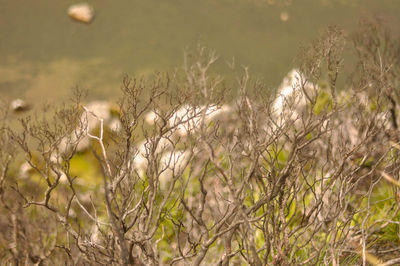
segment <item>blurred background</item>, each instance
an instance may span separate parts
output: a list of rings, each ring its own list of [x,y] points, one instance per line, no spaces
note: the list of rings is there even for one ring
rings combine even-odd
[[[0,96],[4,99],[20,98],[34,106],[42,102],[59,102],[70,94],[70,89],[77,86],[89,90],[89,99],[101,99],[114,100],[120,96],[119,89],[123,75],[138,76],[148,76],[158,71],[172,72],[183,65],[184,50],[195,48],[198,43],[215,50],[220,59],[214,70],[228,78],[235,74],[229,68],[227,62],[232,62],[233,57],[238,65],[248,66],[253,77],[260,78],[272,88],[278,86],[284,75],[297,65],[294,60],[301,44],[307,45],[329,24],[339,25],[348,32],[357,27],[360,18],[378,15],[398,34],[400,22],[400,1],[396,0],[224,0],[124,0],[114,1],[106,0],[86,1],[94,9],[95,17],[89,25],[75,21],[68,16],[67,9],[78,1],[31,0],[0,0]]]

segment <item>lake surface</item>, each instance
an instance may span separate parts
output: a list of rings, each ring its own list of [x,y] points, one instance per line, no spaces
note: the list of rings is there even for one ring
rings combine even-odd
[[[330,24],[336,24],[349,31],[357,27],[359,18],[376,14],[383,16],[389,23],[394,31],[398,31],[400,23],[400,1],[396,0],[296,0],[144,0],[126,0],[114,1],[106,0],[86,1],[94,7],[96,14],[94,21],[89,25],[78,23],[70,19],[66,13],[69,6],[77,1],[31,0],[0,0],[0,96],[7,99],[22,98],[35,105],[43,101],[57,102],[64,98],[75,85],[89,90],[89,97],[93,99],[114,99],[120,96],[119,89],[122,77],[126,74],[133,76],[147,76],[157,71],[173,71],[174,68],[182,66],[185,48],[194,49],[200,43],[215,50],[221,57],[214,70],[229,77],[232,73],[225,63],[235,57],[236,64],[250,66],[250,72],[253,76],[261,78],[272,87],[277,86],[284,75],[295,66],[293,60],[297,53],[300,44],[306,44],[317,37],[318,33]]]

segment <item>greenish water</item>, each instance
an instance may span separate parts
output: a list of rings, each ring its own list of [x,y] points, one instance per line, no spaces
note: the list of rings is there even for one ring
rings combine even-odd
[[[400,6],[400,0],[356,0],[350,1],[330,0],[280,0],[125,0],[115,1],[105,0],[87,1],[95,8],[96,16],[92,24],[86,25],[72,21],[66,14],[67,8],[77,1],[31,0],[0,0],[0,96],[9,99],[19,97],[33,103],[44,101],[58,101],[68,94],[71,87],[78,86],[88,89],[90,98],[111,99],[118,97],[122,77],[126,74],[134,76],[149,75],[156,71],[170,71],[182,65],[185,47],[194,47],[198,42],[210,48],[215,49],[221,58],[215,70],[227,76],[232,75],[225,62],[234,58],[239,65],[249,66],[252,74],[257,77],[261,77],[272,87],[278,85],[281,79],[294,65],[293,61],[300,44],[306,44],[316,37],[319,32],[329,24],[337,24],[348,30],[355,29],[359,18],[379,14],[387,20],[394,30],[398,30]],[[283,11],[289,15],[288,21],[281,21],[280,16]]]

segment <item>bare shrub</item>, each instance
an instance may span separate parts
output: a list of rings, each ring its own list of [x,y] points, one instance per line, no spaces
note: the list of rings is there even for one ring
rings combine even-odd
[[[108,128],[103,116],[81,102],[81,94],[77,91],[71,104],[56,110],[52,119],[47,116],[21,119],[21,130],[10,128],[3,118],[0,133],[1,215],[0,248],[3,262],[16,264],[119,265],[243,265],[326,265],[379,263],[388,260],[386,265],[396,263],[395,257],[400,251],[394,247],[399,241],[399,188],[382,179],[382,174],[395,185],[398,178],[398,71],[398,46],[378,25],[367,22],[353,38],[359,61],[358,67],[346,89],[339,89],[338,77],[341,73],[346,37],[338,27],[331,27],[308,47],[302,49],[299,68],[286,77],[276,97],[267,97],[263,92],[265,85],[251,79],[246,67],[238,81],[238,98],[230,103],[225,100],[226,88],[221,78],[209,76],[209,69],[217,59],[214,53],[202,48],[192,55],[186,55],[184,74],[158,75],[151,81],[125,78],[122,85],[123,96],[113,112],[119,119],[118,127]],[[12,161],[22,157],[30,167],[28,177],[21,178]],[[79,148],[83,141],[90,142],[91,152]],[[85,164],[84,171],[78,172],[81,164]]]

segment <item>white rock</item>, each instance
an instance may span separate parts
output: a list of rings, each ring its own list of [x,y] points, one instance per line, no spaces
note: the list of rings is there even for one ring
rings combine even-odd
[[[208,123],[213,121],[227,119],[232,112],[234,112],[233,108],[230,106],[226,104],[225,104],[220,107],[215,106],[211,106],[207,112],[206,122]]]
[[[169,126],[175,127],[176,133],[180,136],[187,136],[189,133],[197,131],[201,125],[202,121],[203,112],[205,112],[204,122],[207,123],[211,122],[213,118],[217,117],[219,108],[215,105],[194,107],[186,105],[177,110],[169,120]]]
[[[144,177],[144,175],[146,171],[148,163],[148,161],[146,157],[151,151],[152,147],[152,142],[145,140],[143,140],[137,144],[137,153],[134,159],[133,160],[133,166],[134,170],[138,172],[139,176]],[[171,149],[171,142],[166,138],[161,138],[159,141],[157,146],[155,150],[155,155],[165,152]]]
[[[168,185],[172,180],[173,176],[180,176],[184,171],[189,159],[190,155],[189,151],[180,150],[172,151],[164,153],[160,161],[161,168],[163,171],[159,177],[160,187],[162,190],[166,190]]]
[[[176,127],[176,131],[178,135],[183,136],[187,135],[187,130],[191,129],[191,125],[193,125],[193,122],[189,121],[193,119],[193,107],[186,105],[179,109],[173,114],[168,123],[170,127]]]
[[[106,125],[110,122],[111,116],[111,107],[109,103],[105,101],[93,101],[86,105],[85,106],[88,111],[87,113],[85,112],[82,116],[82,120],[86,120],[87,118],[87,125],[90,131],[91,130],[92,130],[101,124],[100,123],[99,118],[104,120],[104,125]]]
[[[69,7],[68,12],[68,14],[69,16],[77,21],[89,24],[93,20],[94,16],[94,8],[86,3],[79,3],[81,4],[76,4]]]
[[[16,99],[11,102],[10,107],[13,111],[18,112],[27,110],[29,107],[28,105],[24,100],[20,99]]]
[[[77,145],[76,151],[77,150],[78,152],[82,152],[86,150],[90,147],[90,139],[86,136],[82,138]]]
[[[93,101],[84,106],[87,111],[83,112],[80,119],[80,123],[74,131],[69,135],[64,137],[60,142],[58,148],[61,153],[68,152],[71,148],[71,147],[76,145],[76,151],[81,152],[89,148],[90,144],[90,139],[87,133],[92,133],[96,129],[100,127],[100,122],[99,118],[103,120],[103,127],[114,131],[118,131],[121,126],[120,122],[118,118],[112,116],[111,111],[111,106],[108,102],[104,101]],[[59,161],[60,154],[54,153],[51,158],[53,162]]]
[[[169,182],[172,181],[173,175],[178,175],[182,174],[189,159],[190,153],[189,151],[181,150],[171,150],[172,146],[169,140],[165,138],[161,138],[156,148],[155,153],[155,160],[159,160],[159,171],[161,172],[159,176],[159,180],[161,189],[166,190]],[[138,143],[137,148],[137,153],[133,160],[133,170],[138,173],[141,178],[144,178],[148,165],[147,155],[150,151],[152,143],[145,140]]]
[[[82,114],[81,119],[82,124],[80,128],[78,127],[72,136],[72,141],[75,141],[76,137],[81,135],[82,133],[86,134],[86,132],[93,132],[95,129],[100,127],[101,125],[100,119],[102,119],[104,128],[108,127],[113,130],[114,128],[110,128],[110,126],[116,127],[115,129],[117,129],[119,125],[118,122],[113,121],[111,113],[111,107],[109,103],[105,101],[94,101],[84,106],[86,107],[87,113],[86,111]],[[87,149],[90,145],[90,140],[88,136],[81,139],[77,147],[77,151],[81,152],[82,151]]]
[[[147,124],[152,125],[153,125],[158,121],[159,117],[156,113],[155,111],[151,111],[149,112],[144,116],[144,120]]]
[[[19,177],[22,179],[27,179],[31,174],[34,170],[31,165],[27,162],[23,162],[25,163],[22,163],[19,169]]]
[[[278,115],[282,114],[286,107],[291,103],[290,98],[296,97],[296,93],[300,90],[301,82],[301,78],[302,78],[300,73],[298,69],[293,69],[285,76],[278,90],[278,95],[273,104],[273,111]]]
[[[278,90],[278,95],[272,105],[272,113],[275,120],[275,124],[279,127],[283,125],[289,121],[297,121],[303,114],[307,105],[307,101],[306,97],[302,88],[305,78],[303,74],[297,69],[293,69],[286,75],[281,84]],[[304,85],[304,88],[308,93],[312,94],[314,89],[318,89],[316,85],[310,82],[306,82]]]
[[[198,130],[201,125],[201,123],[204,110],[205,112],[204,122],[207,124],[213,121],[218,120],[224,119],[226,117],[232,112],[232,108],[228,105],[223,105],[219,108],[217,105],[201,106],[195,107],[187,105],[184,105],[173,114],[168,122],[169,127],[174,127],[174,133],[181,137],[186,136],[191,132]],[[149,111],[144,117],[144,121],[149,125],[155,125],[160,119],[156,112],[157,111]]]
[[[133,167],[135,171],[137,171],[140,177],[144,177],[144,175],[146,171],[148,160],[147,162],[146,156],[145,158],[147,152],[146,147],[146,141],[141,141],[137,146],[137,153],[133,160]]]
[[[119,132],[119,131],[121,128],[121,121],[117,118],[113,117],[115,118],[112,118],[108,124],[109,129],[113,131],[114,132]]]
[[[285,22],[289,20],[289,16],[288,12],[282,12],[281,11],[280,16],[281,21]]]

